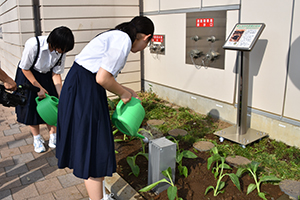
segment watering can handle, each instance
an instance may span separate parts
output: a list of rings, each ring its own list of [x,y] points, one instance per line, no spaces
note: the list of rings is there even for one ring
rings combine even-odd
[[[119,115],[123,114],[121,112],[122,107],[125,105],[123,101],[122,100],[121,98],[120,103],[117,104],[116,109],[115,109],[118,115]],[[135,97],[131,97],[131,101],[133,98]]]
[[[43,99],[38,98],[40,97],[38,95],[35,99],[35,100],[37,104]],[[46,92],[45,94],[46,98],[49,98],[50,97]]]

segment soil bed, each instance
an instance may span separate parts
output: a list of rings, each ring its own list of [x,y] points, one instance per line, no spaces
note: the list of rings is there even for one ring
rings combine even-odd
[[[178,189],[178,196],[186,200],[214,199],[221,200],[251,200],[262,199],[258,197],[257,190],[255,190],[246,196],[248,184],[254,183],[254,179],[246,173],[240,178],[241,192],[237,189],[228,176],[226,176],[221,180],[226,182],[225,191],[223,194],[219,194],[214,198],[212,189],[207,195],[204,195],[205,191],[208,186],[216,186],[217,181],[211,171],[207,169],[207,159],[212,155],[208,152],[196,152],[192,146],[185,143],[179,142],[180,149],[189,150],[199,156],[195,159],[189,159],[183,158],[183,165],[188,168],[188,176],[186,179],[183,175],[179,175],[177,167],[176,168],[175,183]],[[136,163],[140,168],[140,173],[138,177],[136,177],[131,173],[131,169],[126,160],[127,156],[134,156],[143,149],[139,139],[135,139],[130,141],[128,140],[121,142],[115,143],[115,147],[118,152],[116,155],[117,163],[117,173],[137,191],[146,186],[147,186],[148,170],[148,162],[146,158],[142,156],[137,156]],[[266,193],[266,199],[275,200],[284,194],[280,189],[278,185],[274,185],[270,183],[263,183],[260,188],[262,192]],[[147,200],[155,199],[164,200],[168,200],[167,193],[165,190],[158,195],[156,195],[150,192],[144,193],[139,193]],[[203,137],[208,140],[210,139],[219,143],[219,138],[211,133]],[[221,122],[217,122],[219,128],[221,129],[229,126],[229,124],[219,121]],[[123,139],[124,135],[119,132],[115,136],[116,139]],[[236,173],[237,168],[233,168],[232,172]],[[146,151],[148,151],[148,144],[146,147]]]

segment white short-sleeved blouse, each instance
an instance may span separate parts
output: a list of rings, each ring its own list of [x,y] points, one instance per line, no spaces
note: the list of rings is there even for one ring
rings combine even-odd
[[[129,53],[131,49],[132,43],[127,33],[119,30],[112,30],[103,33],[91,40],[75,58],[75,62],[76,62],[83,67],[93,73],[97,73],[100,67],[104,69],[110,73],[116,78],[119,73],[123,68],[126,62]]]
[[[66,55],[64,54],[62,57],[61,64],[54,67],[54,66],[60,58],[61,54],[54,51],[50,52],[47,41],[48,36],[39,36],[40,46],[40,50],[38,58],[36,63],[34,67],[33,68],[37,71],[41,73],[46,73],[50,71],[53,67],[52,71],[57,74],[61,74],[64,72],[64,68]],[[25,46],[19,66],[22,69],[29,70],[32,65],[37,53],[37,41],[35,37],[32,37],[26,41]]]

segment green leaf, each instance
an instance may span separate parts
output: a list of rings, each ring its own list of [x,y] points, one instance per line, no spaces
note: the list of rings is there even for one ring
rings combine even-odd
[[[265,200],[267,200],[266,196],[265,198],[265,193],[261,192],[260,193],[259,191],[258,196]]]
[[[183,166],[182,172],[185,177],[189,176],[188,175],[188,170],[186,166]]]
[[[253,161],[250,163],[250,167],[254,174],[256,174],[256,172],[260,163],[255,161]]]
[[[220,181],[219,185],[217,187],[217,191],[222,190],[225,186],[226,185],[225,182],[221,181]]]
[[[188,158],[197,158],[197,156],[192,152],[188,150],[186,150],[181,153],[183,153],[183,157]]]
[[[175,186],[171,186],[167,189],[167,193],[169,200],[174,200],[176,198],[177,194],[177,187]]]
[[[179,163],[180,163],[183,157],[183,152],[179,154],[176,154],[176,162]]]
[[[146,192],[152,189],[160,183],[164,182],[169,183],[166,179],[162,179],[145,187],[139,190],[139,192]]]
[[[216,180],[219,173],[218,171],[215,171],[214,176]]]
[[[215,194],[217,195],[213,195],[216,196],[220,193],[224,193],[225,191],[224,189],[223,191],[219,191]]]
[[[218,150],[217,147],[214,147],[210,150],[214,153],[212,154],[218,154]]]
[[[263,182],[276,181],[281,181],[281,179],[276,177],[277,176],[265,176],[261,178],[260,178],[259,182]]]
[[[207,169],[210,169],[211,165],[213,162],[221,160],[221,156],[218,154],[216,154],[208,158],[207,163]]]
[[[240,184],[239,179],[237,175],[233,173],[229,174],[228,174],[231,180],[238,189],[240,190]]]
[[[222,169],[233,169],[227,164],[224,163],[220,166],[224,168]]]
[[[114,142],[122,142],[124,140],[120,139],[114,139]]]
[[[213,189],[214,191],[214,187],[212,186],[208,186],[210,187],[207,187],[204,195],[206,195],[210,189]]]
[[[241,177],[244,172],[248,170],[244,168],[238,168],[237,172],[236,173],[237,177]]]
[[[253,191],[255,188],[256,190],[257,185],[256,187],[256,184],[251,183],[251,185],[250,183],[247,189],[247,195]]]
[[[128,156],[126,159],[128,164],[129,164],[130,167],[133,173],[137,178],[139,174],[140,173],[140,169],[138,165],[135,164],[135,158],[137,157],[133,156],[133,157]]]
[[[172,177],[172,171],[171,167],[167,167],[169,168],[163,171],[162,172],[163,175],[168,178],[171,177]]]

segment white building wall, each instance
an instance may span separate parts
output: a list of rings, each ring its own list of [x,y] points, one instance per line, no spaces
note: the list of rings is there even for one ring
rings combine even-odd
[[[286,2],[269,0],[264,1],[256,0],[216,0],[180,1],[162,0],[144,1],[144,13],[155,22],[156,34],[165,34],[165,55],[150,54],[149,50],[145,52],[144,80],[146,89],[151,89],[162,97],[180,105],[187,106],[203,114],[212,113],[226,121],[236,124],[237,76],[235,72],[237,57],[237,51],[225,50],[225,66],[224,70],[209,68],[196,69],[193,65],[185,64],[185,47],[186,13],[191,12],[213,11],[218,10],[227,10],[226,36],[228,36],[236,23],[266,23],[265,28],[254,48],[250,53],[250,63],[248,104],[250,112],[250,126],[255,129],[266,132],[274,139],[278,139],[291,145],[300,146],[297,142],[300,138],[300,105],[298,104],[300,96],[299,62],[300,38],[300,3],[295,0]]]

